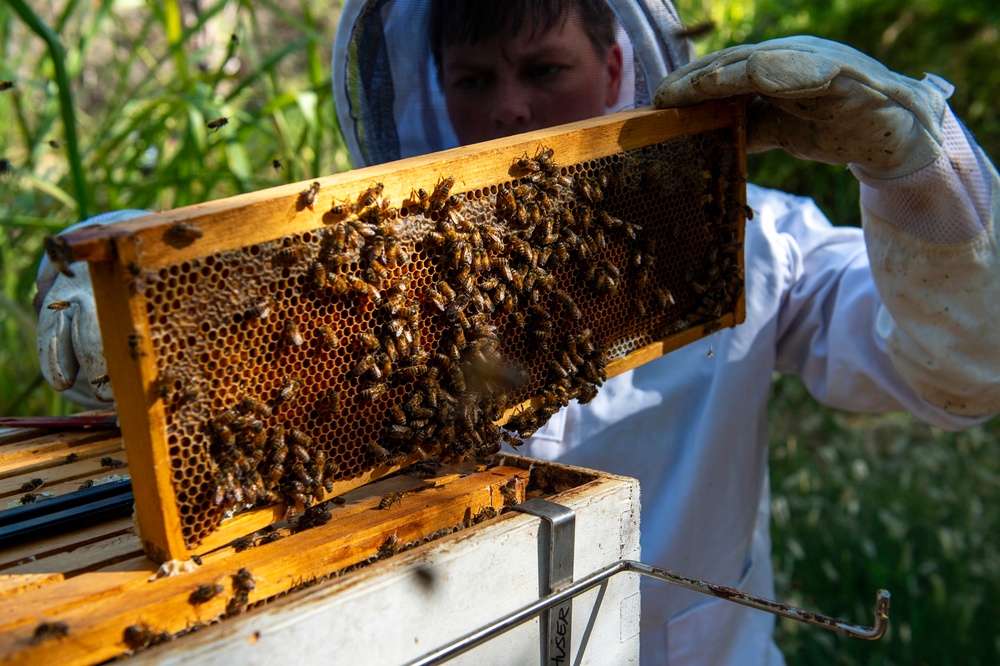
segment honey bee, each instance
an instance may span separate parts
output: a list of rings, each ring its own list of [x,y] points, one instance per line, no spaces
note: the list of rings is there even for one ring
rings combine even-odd
[[[519,503],[517,495],[514,489],[509,484],[505,484],[499,487],[499,491],[504,500],[504,506],[514,506]]]
[[[375,401],[387,392],[387,386],[384,382],[380,384],[377,384],[361,391],[361,397],[368,401]]]
[[[65,464],[69,464],[74,463],[79,460],[79,455],[75,453],[71,453],[66,456],[65,460]]]
[[[308,256],[309,250],[307,246],[301,243],[295,243],[291,245],[283,247],[277,252],[277,258],[281,263],[290,264],[298,262]]]
[[[290,319],[285,319],[283,326],[283,337],[286,344],[298,347],[304,343],[304,339],[296,323]]]
[[[94,486],[94,481],[91,479],[89,479],[83,482],[82,482],[78,488],[79,490],[83,490]]]
[[[45,237],[43,241],[46,253],[52,263],[60,272],[68,277],[75,277],[75,273],[68,267],[73,261],[73,252],[66,239],[60,236],[54,236],[50,235]],[[10,171],[10,162],[4,159],[0,161],[0,176],[6,176]]]
[[[302,385],[302,381],[296,377],[285,376],[284,383],[275,400],[275,404],[282,404],[290,401],[294,399]]]
[[[377,462],[386,462],[392,459],[393,457],[389,450],[374,441],[369,441],[367,445],[369,450],[375,457]]]
[[[72,304],[68,301],[61,300],[59,301],[55,301],[51,303],[46,306],[47,309],[56,311],[63,310],[69,308]]]
[[[300,192],[298,199],[298,208],[301,210],[307,207],[312,211],[314,211],[314,206],[321,187],[320,183],[318,181],[314,181],[307,189]]]
[[[318,403],[318,409],[320,414],[327,417],[336,416],[340,414],[341,410],[341,401],[339,393],[334,389],[328,389]]]
[[[272,160],[271,164],[274,171],[276,171],[280,170],[283,166],[283,165],[280,159],[276,158]]]
[[[33,503],[41,497],[41,494],[30,492],[23,495],[19,500],[19,504],[24,505],[28,504]]]
[[[399,541],[397,535],[394,533],[387,537],[379,548],[376,557],[380,558],[390,557],[398,552],[399,546]]]
[[[664,288],[655,288],[654,293],[662,310],[664,310],[670,305],[675,305],[676,301],[670,291]]]
[[[167,235],[180,242],[189,243],[201,238],[204,234],[203,230],[192,223],[184,221],[175,221],[167,230]]]
[[[23,483],[20,487],[20,492],[24,493],[32,491],[44,485],[44,480],[40,478],[35,478]]]
[[[246,311],[245,316],[249,319],[258,319],[263,320],[267,318],[272,311],[273,301],[269,298],[263,298],[252,301]]]
[[[455,176],[449,176],[441,179],[436,185],[428,201],[430,207],[433,212],[441,211],[447,203],[450,191],[455,181]]]
[[[401,505],[402,497],[402,493],[394,492],[387,495],[380,500],[378,507],[381,510],[387,510],[395,505]]]
[[[208,128],[216,131],[221,128],[227,125],[229,121],[227,117],[220,117],[215,119],[208,122],[207,125]]]
[[[345,277],[350,288],[359,293],[368,300],[377,304],[381,299],[381,295],[378,289],[373,285],[353,275],[349,275]]]
[[[362,376],[366,373],[371,371],[376,368],[376,355],[372,353],[363,357],[353,368],[353,374],[358,377]]]
[[[173,636],[168,632],[157,632],[151,626],[144,622],[130,625],[123,630],[123,642],[132,650],[137,650],[153,646],[171,640]]]
[[[219,594],[223,592],[224,588],[219,584],[202,585],[197,588],[189,595],[188,600],[190,604],[196,606],[208,602]]]
[[[102,467],[113,468],[117,469],[118,468],[124,467],[125,463],[121,460],[111,457],[105,457],[101,459],[100,463]]]
[[[31,644],[36,645],[49,640],[64,638],[68,636],[70,632],[67,624],[63,622],[43,622],[36,627],[31,639]]]
[[[418,188],[420,189],[411,191],[410,198],[404,201],[404,205],[414,209],[426,215],[430,212],[431,196],[424,188]]]
[[[265,403],[252,397],[247,396],[243,398],[237,406],[237,410],[242,413],[247,414],[252,413],[256,414],[262,418],[267,418],[271,416],[271,408]]]
[[[9,80],[0,81],[0,92],[9,90],[14,87],[14,83]]]
[[[349,284],[345,275],[338,274],[332,278],[328,280],[327,285],[330,290],[336,295],[344,295],[349,289]]]
[[[101,387],[109,383],[110,379],[107,373],[100,375],[90,382],[96,389]]]

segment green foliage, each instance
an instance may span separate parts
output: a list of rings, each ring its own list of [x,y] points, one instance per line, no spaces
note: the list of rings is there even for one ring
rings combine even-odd
[[[23,0],[0,4],[0,42],[6,45],[0,64],[0,80],[13,80],[15,88],[0,94],[0,152],[12,164],[12,173],[0,180],[0,254],[3,282],[0,292],[0,414],[63,413],[73,408],[45,387],[34,355],[34,269],[41,257],[43,237],[96,212],[127,208],[163,210],[336,172],[350,166],[335,120],[328,68],[328,55],[339,10],[322,3],[303,0],[292,10],[282,3],[226,0],[204,3],[198,13],[177,0],[148,3],[125,1],[95,3],[71,2],[32,11]],[[223,116],[229,123],[214,131],[206,124]]]
[[[903,413],[876,417],[844,414],[812,403],[800,382],[787,378],[777,383],[772,400],[772,499],[774,558],[780,599],[870,626],[875,590],[885,588],[893,592],[889,635],[874,643],[849,639],[784,620],[779,625],[778,640],[791,664],[994,664],[1000,660],[1000,611],[993,602],[1000,591],[1000,420],[960,433],[945,433],[921,424]]]

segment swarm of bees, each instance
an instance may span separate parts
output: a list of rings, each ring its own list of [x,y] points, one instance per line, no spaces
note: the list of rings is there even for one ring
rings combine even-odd
[[[640,151],[619,154],[617,161],[561,168],[552,149],[540,147],[533,156],[524,155],[510,164],[511,180],[485,191],[455,193],[459,177],[445,174],[395,205],[382,183],[373,182],[352,197],[334,200],[322,216],[326,227],[303,237],[288,237],[260,250],[265,262],[283,279],[280,291],[256,285],[233,298],[240,334],[250,340],[259,329],[276,359],[309,358],[284,365],[269,384],[243,385],[248,394],[228,399],[200,416],[209,462],[206,482],[188,495],[214,518],[255,506],[282,502],[299,530],[326,523],[334,483],[375,467],[427,460],[415,473],[433,476],[436,464],[492,456],[505,444],[516,447],[570,401],[591,402],[607,377],[607,363],[623,350],[601,318],[612,299],[627,316],[642,319],[635,330],[650,331],[648,320],[661,321],[649,342],[692,326],[707,324],[730,310],[742,292],[738,225],[724,195],[701,193],[709,183],[698,170],[687,183],[709,218],[734,221],[731,229],[704,229],[704,256],[693,257],[668,286],[663,279],[663,237],[681,242],[681,234],[666,220],[667,233],[650,234],[642,218],[630,214],[630,203],[674,197],[659,155]],[[203,410],[204,400],[176,400],[177,387],[191,382],[165,369],[157,393],[173,413]],[[355,421],[369,423],[348,441],[331,441],[326,423]],[[297,209],[319,207],[321,186],[317,180],[299,194]],[[207,522],[190,529],[186,538],[195,543],[213,527]],[[385,511],[400,502],[390,494],[379,503]]]

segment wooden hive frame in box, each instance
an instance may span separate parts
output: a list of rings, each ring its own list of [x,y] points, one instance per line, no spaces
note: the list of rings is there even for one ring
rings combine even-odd
[[[143,547],[154,560],[187,559],[433,454],[452,460],[494,452],[505,435],[497,424],[527,435],[569,399],[590,400],[601,381],[744,318],[742,236],[746,217],[743,102],[731,100],[681,110],[638,110],[318,179],[66,234],[48,248],[56,262],[89,261],[107,359],[129,457]]]

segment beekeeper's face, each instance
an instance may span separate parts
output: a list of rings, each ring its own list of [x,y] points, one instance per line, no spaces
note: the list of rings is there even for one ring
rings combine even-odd
[[[531,35],[531,31],[523,27],[513,39],[500,30],[499,36],[472,44],[461,44],[444,47],[441,54],[441,79],[451,122],[461,144],[469,144],[602,115],[617,102],[622,78],[622,50],[615,43],[601,53],[587,37],[575,8],[563,20],[544,33]]]

